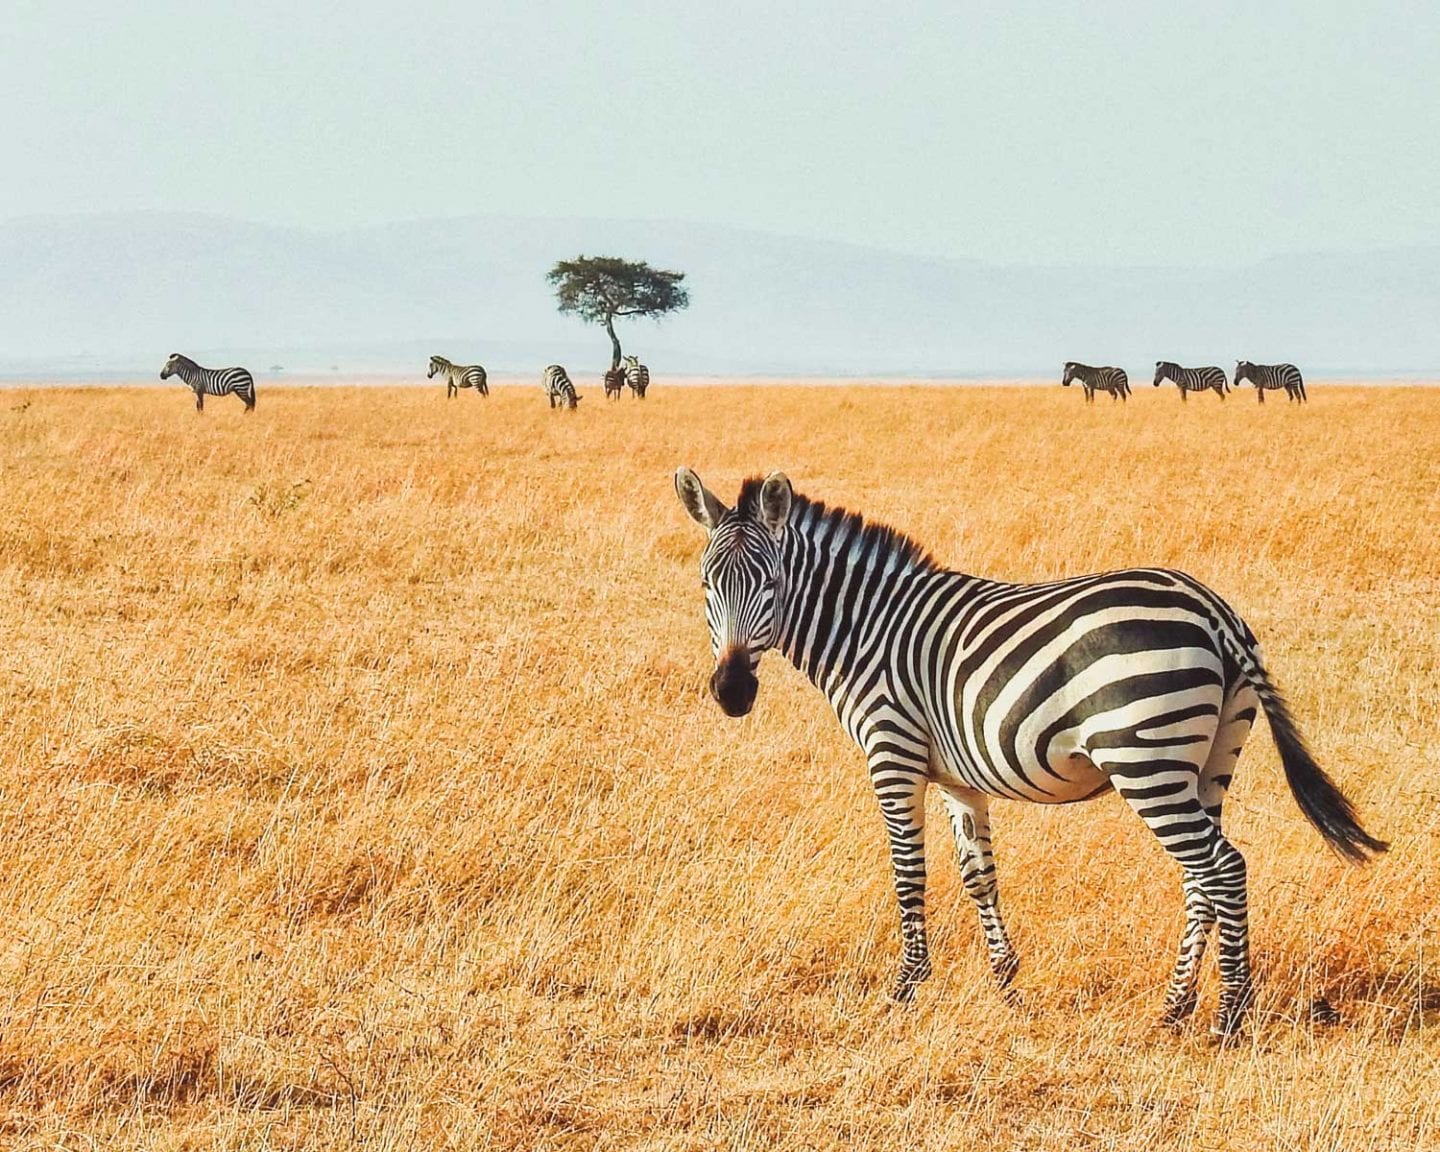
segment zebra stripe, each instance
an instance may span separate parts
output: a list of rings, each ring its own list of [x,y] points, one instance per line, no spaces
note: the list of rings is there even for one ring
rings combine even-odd
[[[447,398],[455,398],[460,388],[474,388],[479,396],[489,397],[487,371],[480,365],[458,365],[441,356],[430,357],[427,379],[432,379],[438,375],[444,375],[446,382]]]
[[[647,366],[640,363],[636,356],[624,356],[626,382],[635,396],[640,399],[644,399],[650,382],[650,374]]]
[[[1184,368],[1173,362],[1158,361],[1156,365],[1156,371],[1153,383],[1158,388],[1164,379],[1169,379],[1177,384],[1182,400],[1188,400],[1188,393],[1214,389],[1223,401],[1228,390],[1228,385],[1223,370],[1216,366],[1207,366],[1195,368]]]
[[[1093,402],[1095,391],[1109,392],[1112,401],[1118,396],[1124,402],[1130,393],[1127,374],[1123,369],[1111,366],[1094,367],[1076,362],[1066,362],[1061,385],[1068,386],[1075,380],[1080,380],[1086,402]]]
[[[617,399],[621,397],[626,383],[626,372],[624,368],[614,367],[605,372],[603,381],[605,397],[609,399]]]
[[[162,381],[176,374],[195,394],[197,412],[203,412],[205,395],[220,396],[234,394],[244,401],[246,414],[253,411],[256,404],[255,384],[251,373],[243,367],[231,367],[216,369],[205,368],[182,354],[172,352],[159,375]]]
[[[1245,361],[1237,361],[1234,379],[1236,387],[1247,378],[1255,385],[1259,402],[1264,403],[1265,390],[1276,390],[1284,388],[1290,401],[1307,402],[1307,397],[1301,373],[1294,364],[1261,365]]]
[[[1043,584],[1006,584],[943,569],[907,536],[794,493],[783,474],[745,481],[735,509],[726,508],[689,469],[678,470],[675,487],[684,507],[710,533],[700,566],[715,666],[709,689],[727,715],[745,715],[755,703],[761,654],[775,647],[827,695],[842,725],[864,752],[889,838],[904,950],[893,995],[907,1001],[931,971],[925,924],[925,791],[940,788],[960,851],[962,882],[977,907],[993,973],[1003,988],[1019,964],[1000,912],[988,814],[991,797],[1060,805],[1116,789],[1182,869],[1186,924],[1165,1001],[1165,1018],[1176,1023],[1194,1010],[1199,963],[1211,928],[1219,922],[1221,993],[1217,1030],[1226,1035],[1240,1027],[1251,994],[1244,859],[1221,831],[1221,806],[1257,709],[1265,708],[1292,793],[1304,813],[1336,851],[1357,862],[1387,846],[1363,831],[1350,804],[1310,756],[1263,664],[1255,636],[1225,601],[1183,572],[1138,568]]]
[[[551,409],[559,406],[574,410],[581,399],[563,366],[554,363],[545,368],[542,378],[542,386],[545,390]]]

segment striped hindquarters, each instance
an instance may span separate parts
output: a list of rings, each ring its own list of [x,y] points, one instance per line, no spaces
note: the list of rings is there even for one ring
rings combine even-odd
[[[632,356],[625,357],[626,364],[625,375],[627,384],[638,398],[644,398],[650,382],[650,374],[647,366],[639,362],[637,357]]]

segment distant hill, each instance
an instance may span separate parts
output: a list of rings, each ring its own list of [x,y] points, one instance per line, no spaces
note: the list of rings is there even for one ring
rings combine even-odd
[[[619,254],[686,271],[693,307],[663,324],[628,322],[621,338],[663,373],[1055,374],[1065,358],[1122,363],[1140,378],[1157,357],[1232,367],[1235,358],[1295,360],[1314,374],[1435,374],[1440,365],[1440,248],[1277,257],[1236,269],[1001,266],[972,261],[935,259],[723,227],[666,222],[468,217],[324,233],[184,214],[128,213],[101,216],[28,218],[0,224],[0,372],[153,371],[172,349],[211,359],[243,359],[260,371],[278,363],[293,371],[409,371],[432,351],[484,362],[495,371],[530,371],[558,359],[581,371],[602,367],[609,353],[602,333],[557,314],[543,275],[555,259],[582,254]]]

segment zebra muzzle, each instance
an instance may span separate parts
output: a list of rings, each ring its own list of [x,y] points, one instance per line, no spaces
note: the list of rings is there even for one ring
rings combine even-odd
[[[711,677],[710,688],[713,697],[727,715],[733,717],[744,717],[752,709],[758,690],[758,680],[750,668],[748,654],[741,650],[732,650],[723,657]]]

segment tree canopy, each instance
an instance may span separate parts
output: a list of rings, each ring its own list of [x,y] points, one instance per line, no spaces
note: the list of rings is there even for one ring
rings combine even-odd
[[[605,327],[612,344],[612,368],[618,367],[621,357],[621,347],[613,326],[615,317],[648,316],[658,319],[666,314],[686,308],[689,303],[688,292],[682,284],[685,273],[653,268],[644,261],[630,261],[615,257],[581,257],[557,262],[547,275],[548,282],[555,287],[559,311]]]

